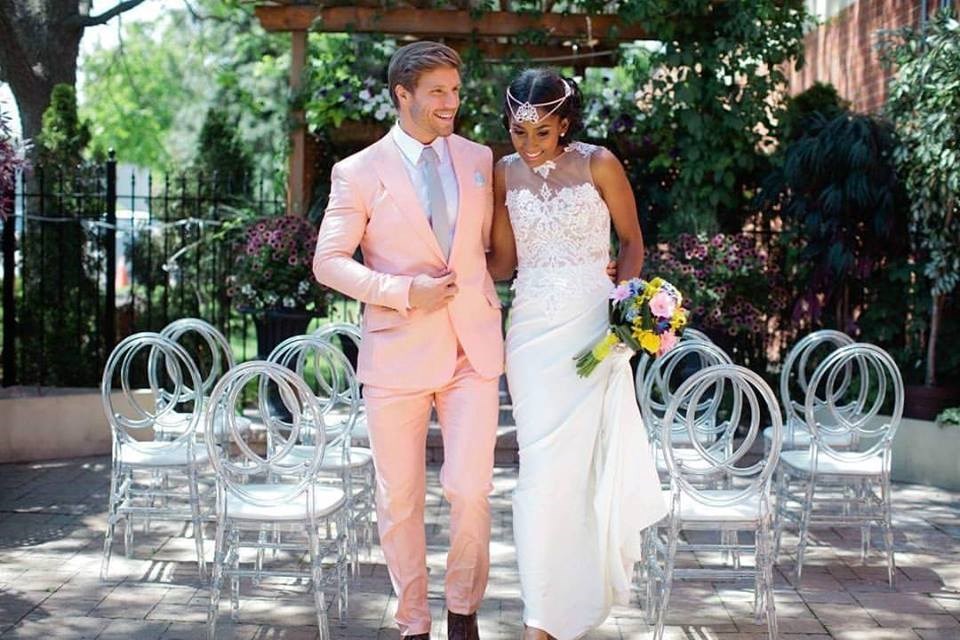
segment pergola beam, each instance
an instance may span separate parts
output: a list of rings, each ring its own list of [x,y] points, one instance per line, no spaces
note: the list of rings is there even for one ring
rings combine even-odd
[[[475,15],[463,10],[425,9],[406,7],[387,9],[363,7],[327,7],[304,5],[261,6],[255,6],[256,16],[266,31],[297,31],[306,30],[326,32],[383,33],[427,38],[464,37],[475,34],[479,37],[496,37],[513,36],[525,30],[536,29],[545,30],[548,37],[556,39],[570,39],[597,40],[605,42],[622,42],[648,38],[643,26],[623,23],[616,15],[542,14],[519,14],[508,12],[485,12]]]

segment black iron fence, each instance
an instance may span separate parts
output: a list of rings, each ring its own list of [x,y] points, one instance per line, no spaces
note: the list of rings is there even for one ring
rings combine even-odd
[[[2,385],[97,386],[107,356],[118,340],[136,331],[158,330],[174,319],[189,316],[207,319],[223,332],[242,361],[254,357],[257,350],[253,318],[238,311],[229,299],[227,282],[236,250],[225,223],[252,214],[267,216],[284,214],[284,196],[266,180],[243,179],[238,183],[195,172],[158,177],[120,166],[113,157],[104,163],[68,170],[37,167],[20,180],[9,211],[3,212]],[[346,314],[345,302],[339,312]]]

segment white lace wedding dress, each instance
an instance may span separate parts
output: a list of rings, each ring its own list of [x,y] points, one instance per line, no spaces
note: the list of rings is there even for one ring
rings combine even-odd
[[[599,147],[574,142],[556,159],[531,170],[516,154],[506,157],[506,201],[517,244],[518,271],[507,339],[507,371],[520,450],[519,480],[513,499],[514,529],[526,624],[542,629],[561,640],[575,639],[604,622],[613,604],[628,602],[633,564],[640,556],[640,531],[666,515],[666,506],[633,391],[629,354],[610,355],[586,380],[576,374],[574,357],[605,335],[608,322],[608,296],[613,286],[605,272],[609,257],[611,223],[608,209],[592,182],[589,158]]]

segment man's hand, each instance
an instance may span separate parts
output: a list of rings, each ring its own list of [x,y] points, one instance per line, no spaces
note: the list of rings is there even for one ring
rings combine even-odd
[[[416,276],[412,281],[409,292],[409,303],[412,309],[422,309],[426,311],[434,311],[447,305],[458,292],[458,288],[455,282],[456,276],[455,272],[449,272],[436,278],[423,274]]]

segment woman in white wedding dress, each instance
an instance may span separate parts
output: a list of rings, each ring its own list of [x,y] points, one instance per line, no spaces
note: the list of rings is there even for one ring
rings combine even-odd
[[[613,604],[629,601],[633,563],[640,557],[640,531],[661,519],[667,511],[633,390],[628,351],[612,354],[587,378],[577,377],[574,357],[598,341],[608,330],[608,296],[613,286],[607,273],[612,222],[620,242],[615,272],[618,280],[639,276],[643,261],[643,242],[632,192],[621,163],[606,148],[570,141],[581,125],[580,94],[575,84],[544,68],[523,72],[508,88],[503,114],[516,152],[499,160],[494,173],[495,206],[488,266],[495,279],[507,279],[518,269],[506,345],[507,372],[520,450],[519,480],[513,499],[514,529],[524,609],[525,639],[572,640],[603,624]]]

